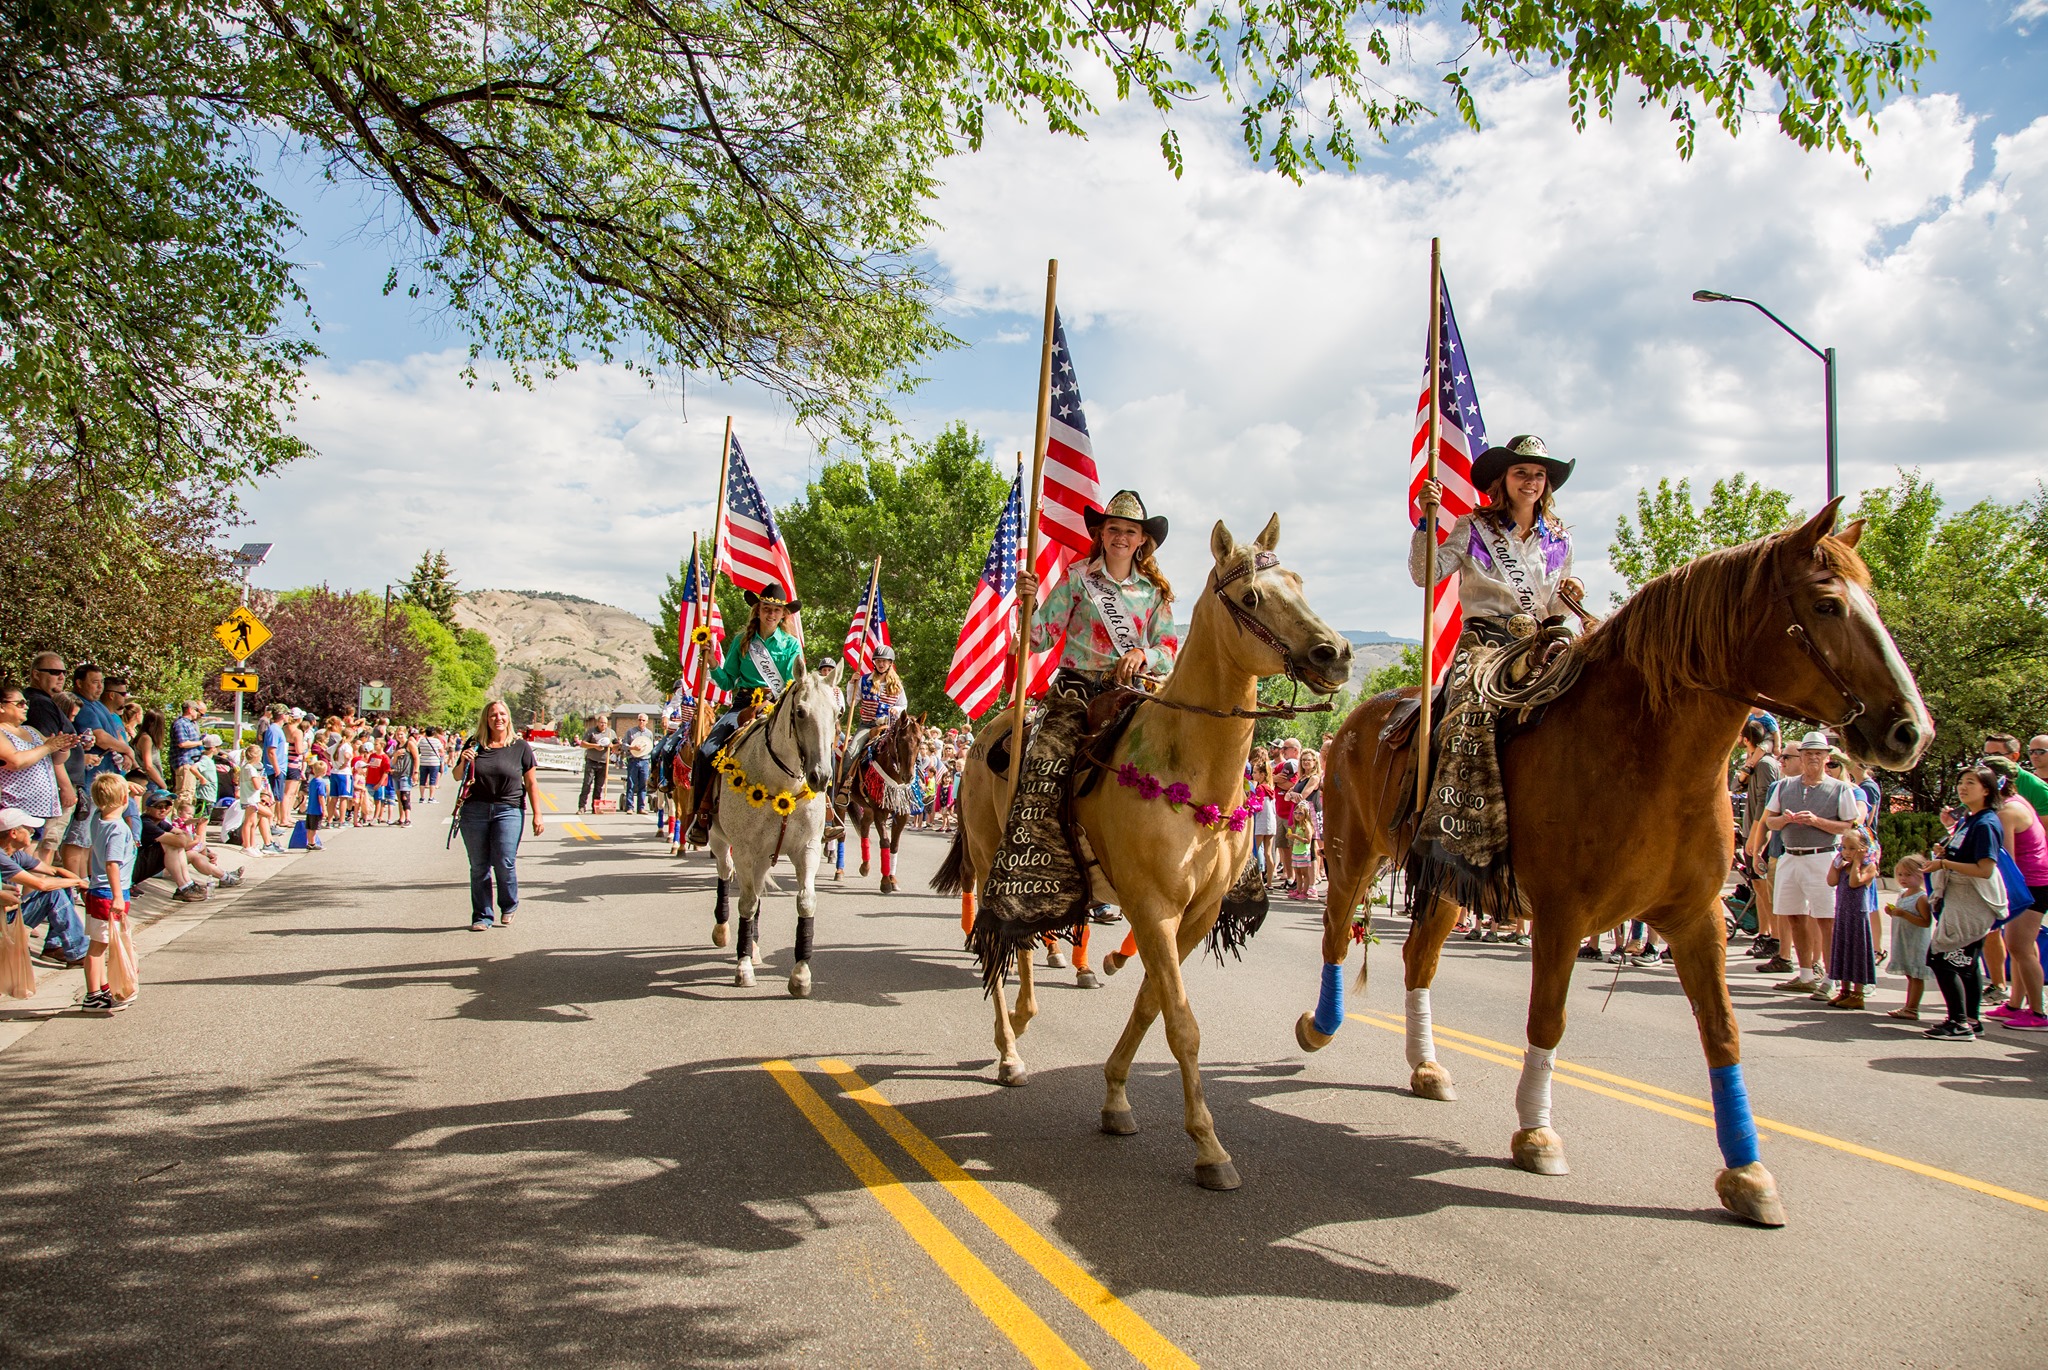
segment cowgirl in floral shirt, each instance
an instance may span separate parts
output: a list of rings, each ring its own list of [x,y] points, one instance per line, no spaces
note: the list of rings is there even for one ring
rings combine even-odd
[[[1096,688],[1108,683],[1131,685],[1141,671],[1161,676],[1170,671],[1180,643],[1173,633],[1171,588],[1156,564],[1155,553],[1168,534],[1165,516],[1147,517],[1142,499],[1134,491],[1122,490],[1113,495],[1105,511],[1084,510],[1084,518],[1094,540],[1088,558],[1074,564],[1037,610],[1032,627],[1032,649],[1047,651],[1064,632],[1065,642],[1059,664],[1063,675],[1078,676]],[[1018,594],[1035,603],[1038,587],[1036,576],[1025,570],[1018,577]]]

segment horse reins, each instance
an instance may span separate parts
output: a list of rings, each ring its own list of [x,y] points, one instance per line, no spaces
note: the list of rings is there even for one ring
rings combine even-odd
[[[1841,695],[1846,711],[1837,721],[1815,719],[1823,728],[1842,729],[1868,711],[1866,704],[1817,645],[1797,610],[1791,610],[1793,621],[1786,630],[1787,635],[1809,659],[1827,684]],[[1715,688],[1714,693],[1772,713],[1798,717],[1806,717],[1804,706],[1791,705],[1761,692],[1744,693]],[[1791,586],[1773,596],[1773,601],[1782,600],[1789,602],[1800,586]]]

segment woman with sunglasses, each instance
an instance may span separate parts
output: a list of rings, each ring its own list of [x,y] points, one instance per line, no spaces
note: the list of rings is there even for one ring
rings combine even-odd
[[[75,802],[70,781],[56,764],[79,740],[76,734],[60,731],[47,738],[28,723],[29,703],[25,689],[11,685],[0,687],[0,807],[16,808],[37,819],[42,827],[68,812]]]

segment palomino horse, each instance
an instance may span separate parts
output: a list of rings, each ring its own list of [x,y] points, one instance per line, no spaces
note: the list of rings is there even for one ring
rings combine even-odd
[[[923,732],[923,718],[900,713],[884,727],[868,731],[863,745],[849,747],[843,764],[853,772],[846,809],[846,823],[859,831],[861,876],[869,873],[870,827],[876,831],[880,845],[881,894],[897,892],[896,860],[901,836],[910,815],[909,789]],[[879,802],[870,792],[871,783],[882,794]],[[869,775],[870,766],[879,771],[879,778]]]
[[[1912,767],[1933,735],[1933,722],[1868,593],[1869,574],[1856,551],[1861,521],[1833,536],[1839,499],[1800,528],[1706,556],[1652,581],[1580,643],[1584,672],[1538,726],[1512,739],[1501,754],[1514,873],[1532,921],[1533,977],[1512,1154],[1516,1165],[1537,1174],[1566,1173],[1562,1142],[1551,1126],[1551,1074],[1577,949],[1584,939],[1639,917],[1666,939],[1707,1056],[1717,1133],[1725,1163],[1715,1187],[1726,1209],[1759,1225],[1783,1225],[1784,1207],[1758,1156],[1725,974],[1724,931],[1717,896],[1734,848],[1725,768],[1750,707],[1832,722],[1849,752],[1890,770]],[[1308,1051],[1325,1046],[1343,1022],[1342,975],[1356,905],[1382,867],[1408,852],[1416,822],[1401,801],[1414,785],[1414,741],[1391,747],[1379,738],[1398,697],[1390,692],[1359,704],[1335,736],[1325,790],[1328,871],[1322,992],[1317,1011],[1297,1023],[1297,1038]],[[1441,898],[1418,914],[1403,949],[1410,1088],[1421,1097],[1449,1100],[1455,1093],[1431,1041],[1429,987],[1457,909]],[[1634,739],[1641,757],[1625,779],[1595,762],[1618,737]]]
[[[714,944],[725,945],[726,889],[735,889],[738,911],[735,985],[752,987],[761,891],[777,858],[787,856],[796,870],[798,915],[795,938],[795,964],[787,989],[793,997],[809,996],[816,901],[815,878],[820,859],[837,728],[836,692],[815,673],[799,672],[761,724],[725,749],[732,762],[718,782],[724,786],[708,842],[720,876]]]
[[[1218,1141],[1199,1075],[1199,1029],[1181,977],[1181,962],[1204,941],[1248,856],[1252,834],[1225,824],[1202,826],[1196,807],[1213,804],[1227,816],[1242,805],[1260,678],[1285,674],[1323,695],[1335,692],[1350,677],[1352,647],[1308,608],[1298,577],[1277,564],[1278,516],[1274,515],[1254,544],[1240,545],[1220,521],[1211,532],[1214,567],[1193,609],[1190,629],[1173,670],[1157,694],[1141,707],[1109,759],[1109,771],[1126,762],[1190,789],[1192,801],[1179,809],[1107,778],[1073,805],[1098,867],[1095,897],[1121,906],[1134,930],[1145,975],[1124,1031],[1105,1067],[1107,1089],[1100,1126],[1115,1136],[1138,1130],[1125,1088],[1132,1060],[1154,1019],[1163,1015],[1168,1042],[1181,1071],[1186,1129],[1197,1145],[1196,1178],[1207,1189],[1233,1189],[1241,1182],[1229,1155]],[[1009,726],[1006,716],[983,728],[966,762],[961,785],[959,834],[932,888],[973,898],[999,847],[1007,783],[988,769],[988,750]],[[1027,1075],[1015,1043],[1036,1012],[1031,956],[1019,949],[1017,1009],[1010,1014],[999,981],[993,990],[999,1082],[1021,1086]]]

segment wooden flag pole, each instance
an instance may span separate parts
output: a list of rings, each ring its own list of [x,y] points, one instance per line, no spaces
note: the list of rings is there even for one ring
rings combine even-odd
[[[882,558],[878,555],[875,559],[869,589],[865,600],[867,632],[872,630],[874,607],[878,592],[879,570]],[[849,683],[847,713],[846,721],[843,730],[847,736],[851,736],[857,708],[859,681],[853,678]]]
[[[1057,259],[1051,259],[1048,265],[1031,481],[1026,526],[1026,558],[1023,566],[1035,569],[1039,542],[1039,521],[1040,493],[1047,450],[1052,357],[1054,341],[1057,271]],[[1019,595],[1019,627],[1014,663],[1009,782],[1003,810],[1005,824],[1021,777],[1031,635],[1036,603],[1027,605]]]
[[[1436,588],[1437,584],[1438,506],[1432,502],[1425,511],[1426,563],[1422,651],[1423,676],[1416,747],[1417,763],[1415,790],[1418,821],[1426,808],[1430,756]],[[1432,238],[1430,263],[1429,388],[1426,464],[1426,480],[1437,480],[1440,443],[1441,323],[1442,319],[1441,260],[1440,238]]]
[[[733,420],[729,414],[725,421],[710,562],[708,567],[701,558],[698,563],[700,601],[697,624],[709,628],[710,607],[715,601],[715,585],[725,512]],[[693,730],[694,743],[701,747],[714,721],[709,699],[710,682],[709,675],[713,643],[707,642],[699,658],[697,705]]]

